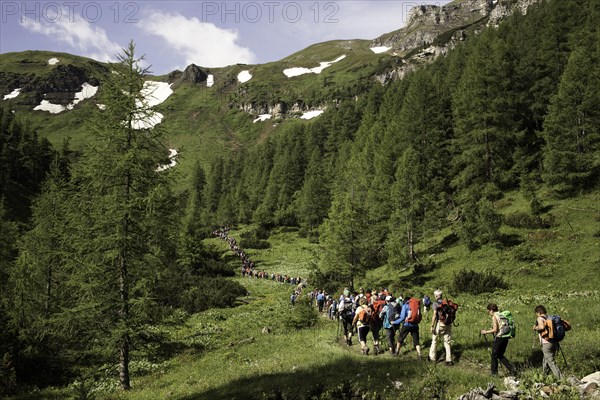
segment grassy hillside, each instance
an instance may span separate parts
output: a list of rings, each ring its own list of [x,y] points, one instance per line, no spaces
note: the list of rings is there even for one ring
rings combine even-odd
[[[555,217],[555,226],[546,230],[510,228],[505,231],[519,244],[504,250],[488,247],[472,252],[447,240],[448,232],[432,234],[422,251],[424,257],[428,248],[438,265],[438,269],[417,277],[411,272],[385,267],[372,271],[357,284],[367,287],[387,286],[396,293],[421,295],[439,288],[460,304],[457,325],[453,330],[453,353],[456,363],[454,367],[418,361],[412,346],[406,346],[398,359],[385,355],[364,357],[359,354],[359,345],[348,347],[343,344],[339,325],[324,316],[316,317],[304,298],[294,307],[289,305],[290,285],[263,280],[236,277],[251,293],[232,309],[216,309],[190,316],[182,315],[171,324],[154,327],[156,335],[164,335],[162,358],[149,358],[146,350],[137,349],[134,366],[133,390],[129,392],[111,391],[118,383],[105,377],[95,393],[105,399],[321,399],[340,398],[349,393],[360,393],[369,399],[390,399],[455,398],[472,388],[493,382],[503,390],[503,369],[499,378],[489,377],[489,347],[478,331],[491,325],[485,309],[488,302],[496,302],[500,308],[512,310],[517,324],[517,337],[511,340],[506,355],[521,371],[522,389],[529,390],[541,368],[541,355],[531,328],[535,319],[533,308],[540,303],[572,322],[573,328],[561,345],[567,362],[559,355],[558,364],[566,375],[581,377],[600,369],[600,302],[599,253],[600,192],[596,191],[574,200],[545,200],[545,205]],[[319,250],[317,245],[299,237],[296,229],[280,228],[271,233],[269,249],[247,251],[260,269],[285,274],[308,276]],[[509,289],[476,295],[452,292],[452,277],[464,268],[499,272],[509,285]],[[219,239],[207,239],[207,246],[221,253],[235,270],[239,261],[231,255],[225,242]],[[505,200],[504,215],[527,209],[526,202],[515,192]],[[62,398],[83,388],[74,384],[69,390],[47,390],[29,398]],[[421,325],[421,341],[425,352],[430,342],[427,314]],[[578,398],[578,394],[567,391],[555,398]],[[250,226],[229,233],[238,239]],[[530,257],[523,257],[525,245]]]

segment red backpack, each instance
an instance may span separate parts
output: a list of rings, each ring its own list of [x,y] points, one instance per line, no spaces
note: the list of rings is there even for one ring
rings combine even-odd
[[[421,306],[421,301],[416,298],[411,298],[408,300],[409,310],[408,314],[406,318],[406,322],[413,324],[418,324],[422,321]]]

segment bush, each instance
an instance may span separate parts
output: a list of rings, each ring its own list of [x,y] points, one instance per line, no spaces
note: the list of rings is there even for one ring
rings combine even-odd
[[[318,317],[318,313],[315,308],[311,307],[309,299],[305,296],[301,296],[294,306],[290,306],[291,310],[285,322],[287,328],[300,330],[300,329],[312,327],[317,323]]]
[[[240,283],[219,277],[203,277],[195,279],[195,282],[186,290],[182,292],[179,296],[178,306],[183,308],[187,313],[194,313],[213,308],[233,307],[237,298],[248,295],[247,291]]]
[[[270,247],[270,243],[265,240],[269,238],[269,230],[261,225],[257,229],[253,231],[247,232],[241,234],[240,247],[246,249],[266,249]]]
[[[453,288],[455,292],[464,292],[474,294],[479,294],[487,292],[492,292],[497,289],[508,289],[508,284],[504,281],[502,277],[495,275],[490,272],[485,272],[481,273],[473,270],[470,271],[463,269],[453,276]]]
[[[415,275],[422,275],[431,272],[437,268],[437,264],[435,261],[431,259],[427,259],[426,261],[422,262],[421,261],[417,262],[413,265],[413,271]]]
[[[547,229],[553,226],[554,222],[554,216],[550,215],[544,218],[543,217],[531,215],[525,212],[515,212],[505,216],[504,223],[509,226],[515,228],[538,229]]]

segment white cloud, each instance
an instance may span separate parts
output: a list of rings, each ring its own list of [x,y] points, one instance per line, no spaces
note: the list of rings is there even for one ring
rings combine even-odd
[[[194,17],[189,18],[177,13],[167,13],[163,11],[153,11],[140,20],[139,26],[145,33],[163,38],[175,51],[180,53],[185,59],[185,64],[188,65],[193,63],[200,66],[211,67],[217,67],[241,63],[254,63],[256,58],[250,49],[238,45],[238,34],[235,30],[222,29],[211,23],[203,22]]]
[[[92,58],[99,61],[115,61],[115,55],[121,52],[122,47],[108,38],[105,30],[97,26],[94,26],[82,18],[76,17],[71,20],[67,18],[58,19],[58,22],[49,22],[43,19],[37,21],[30,19],[25,19],[21,22],[21,26],[27,30],[35,33],[39,33],[54,39],[60,43],[66,44],[81,55]]]

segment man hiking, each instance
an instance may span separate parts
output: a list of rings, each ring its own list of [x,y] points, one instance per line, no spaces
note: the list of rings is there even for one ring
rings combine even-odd
[[[498,373],[498,360],[504,365],[511,375],[515,375],[514,367],[504,355],[509,342],[510,336],[503,335],[503,333],[500,328],[502,324],[497,305],[494,303],[489,303],[487,306],[487,310],[492,319],[492,328],[489,330],[481,329],[480,334],[484,335],[493,334],[494,338],[491,355],[491,375],[496,376]]]
[[[381,312],[380,317],[383,322],[383,327],[387,342],[389,351],[391,355],[396,355],[395,344],[395,333],[396,329],[394,325],[392,325],[392,320],[396,303],[392,295],[387,295],[385,298],[386,303]]]
[[[443,343],[445,350],[445,360],[447,365],[449,366],[453,365],[451,350],[451,324],[446,325],[445,323],[439,320],[438,311],[441,307],[443,302],[442,298],[443,292],[439,290],[434,291],[435,300],[432,304],[432,308],[433,314],[431,324],[432,341],[429,353],[429,359],[432,363],[437,361],[436,345],[437,347],[438,338],[443,337]]]
[[[546,308],[541,305],[535,306],[536,321],[536,325],[533,326],[533,330],[538,332],[543,354],[543,373],[546,375],[550,369],[557,379],[562,379],[562,374],[556,363],[555,358],[559,348],[559,342],[553,342],[549,340],[548,329],[546,324],[547,314]]]
[[[347,345],[350,346],[352,345],[352,337],[353,331],[352,326],[354,314],[354,304],[353,299],[350,295],[350,291],[346,288],[343,293],[338,304],[338,317],[341,321],[343,327],[344,333],[344,337]]]
[[[419,342],[419,324],[421,320],[420,300],[407,296],[403,304],[399,320],[401,321],[401,326],[396,349],[396,354],[400,356],[400,351],[402,344],[408,335],[411,334],[414,346],[417,352],[418,358],[421,361],[421,348]]]

